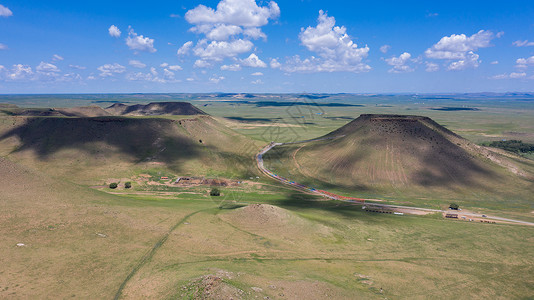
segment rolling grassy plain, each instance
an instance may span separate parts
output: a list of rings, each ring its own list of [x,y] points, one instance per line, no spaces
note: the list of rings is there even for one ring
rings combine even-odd
[[[209,131],[210,147],[195,152],[194,161],[173,165],[174,160],[136,163],[135,158],[143,155],[107,148],[108,158],[98,158],[84,147],[65,147],[52,153],[52,160],[40,159],[31,152],[12,152],[20,142],[17,135],[1,141],[2,157],[0,161],[0,298],[354,299],[425,299],[430,297],[528,299],[534,296],[534,231],[532,227],[444,220],[441,215],[400,216],[364,212],[360,207],[298,193],[248,169],[253,154],[267,142],[299,140],[321,136],[348,123],[361,113],[405,113],[428,116],[474,142],[521,136],[526,141],[534,141],[534,102],[476,100],[460,103],[481,109],[477,111],[436,111],[427,108],[459,107],[457,99],[426,100],[422,105],[406,96],[314,99],[316,103],[330,102],[365,106],[317,106],[305,113],[302,105],[280,104],[295,101],[285,98],[269,104],[223,102],[209,97],[190,101],[216,118],[222,132]],[[171,188],[134,182],[133,189],[90,187],[111,178],[131,178],[145,172],[152,175],[204,175],[242,179],[243,183],[235,187],[222,187],[222,197],[209,197],[209,186]],[[491,209],[498,215],[508,214],[528,218],[528,206],[534,211],[534,198],[521,199],[521,208],[506,207],[501,214],[497,214],[494,201],[480,200],[476,203],[482,209]],[[213,123],[185,128],[180,137],[196,141],[204,136]],[[22,117],[1,116],[2,134],[22,124]],[[79,160],[91,159],[94,163],[85,165],[91,170],[74,172],[76,161],[71,158],[83,154]],[[70,99],[46,100],[49,105],[42,105],[37,98],[35,106],[59,106]],[[245,143],[255,145],[241,151],[230,150]],[[120,100],[147,102],[146,99],[116,97]],[[175,129],[164,130],[166,136],[179,135]],[[233,157],[232,163],[222,163],[227,157]],[[429,202],[440,195],[428,194]],[[63,170],[53,169],[57,163]]]

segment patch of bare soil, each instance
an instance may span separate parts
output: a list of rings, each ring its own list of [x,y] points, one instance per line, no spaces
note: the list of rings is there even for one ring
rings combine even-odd
[[[205,275],[192,281],[188,284],[182,287],[180,291],[181,293],[181,298],[198,299],[243,299],[245,295],[244,291],[227,283],[225,280],[232,278],[232,273],[221,271],[214,275]]]

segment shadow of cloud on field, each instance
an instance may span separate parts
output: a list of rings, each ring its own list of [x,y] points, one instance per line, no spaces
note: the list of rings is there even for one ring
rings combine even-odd
[[[362,206],[333,200],[325,200],[324,198],[296,192],[291,192],[284,199],[271,204],[293,211],[295,211],[310,209],[322,210],[339,215],[343,217],[352,218],[352,217],[367,218],[379,216],[379,215],[362,214]]]
[[[226,119],[228,119],[245,123],[259,123],[276,122],[277,120],[281,120],[283,119],[279,117],[275,118],[258,118],[240,117],[226,117]]]
[[[64,149],[77,149],[82,151],[80,155],[92,154],[99,155],[107,155],[116,151],[131,156],[135,162],[144,161],[156,156],[161,161],[168,163],[185,158],[191,158],[199,156],[200,146],[186,136],[179,136],[176,132],[174,121],[163,119],[137,119],[114,117],[102,117],[98,118],[31,118],[24,124],[2,135],[0,140],[12,137],[18,137],[22,143],[14,152],[19,152],[27,150],[32,150],[38,155],[40,159],[45,160],[55,153]]]

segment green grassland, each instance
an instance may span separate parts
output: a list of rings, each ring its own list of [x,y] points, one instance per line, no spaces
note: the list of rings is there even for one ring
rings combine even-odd
[[[400,216],[365,212],[360,206],[319,198],[292,190],[260,175],[254,166],[253,155],[269,141],[299,140],[321,136],[344,125],[362,113],[405,113],[425,115],[475,143],[520,136],[524,142],[534,142],[534,108],[531,102],[507,102],[474,100],[468,103],[479,111],[435,111],[427,108],[460,106],[457,100],[410,100],[408,96],[348,98],[344,95],[312,100],[365,106],[320,106],[320,111],[293,113],[293,106],[269,106],[264,104],[223,102],[211,96],[197,96],[191,102],[215,117],[182,124],[174,123],[193,117],[127,118],[134,120],[151,120],[151,125],[139,130],[150,145],[159,137],[168,138],[170,143],[125,151],[121,145],[135,143],[135,139],[107,138],[102,146],[98,142],[70,145],[60,138],[34,144],[29,142],[36,139],[31,130],[19,131],[0,140],[0,286],[0,298],[94,298],[235,299],[356,299],[457,298],[528,299],[534,297],[534,229],[529,226],[452,221],[438,215]],[[242,179],[241,185],[221,188],[222,196],[210,197],[208,186],[180,187],[134,183],[132,189],[91,187],[108,179],[134,178],[140,174],[163,176],[200,176]],[[476,201],[459,198],[454,200],[475,210],[530,220],[533,199],[517,191],[519,198],[503,203],[498,199],[478,197]],[[70,103],[124,100],[139,103],[155,100],[131,95],[72,99],[68,97],[24,98],[36,107],[65,106]],[[400,193],[365,192],[364,196],[431,207],[446,205],[451,198],[419,190],[421,194],[417,200],[402,198]],[[4,114],[0,119],[0,136],[22,126],[27,129],[28,119]],[[148,151],[161,151],[163,145],[170,149],[169,156],[158,156],[152,161],[142,161]],[[292,170],[291,165],[283,162],[286,152],[281,152],[276,167]],[[347,192],[340,186],[327,186],[332,191]],[[271,100],[291,102],[290,96],[280,99],[273,95]],[[188,160],[180,156],[186,150],[193,154]],[[97,156],[91,149],[106,151],[104,156]],[[119,126],[121,134],[132,132]],[[171,96],[157,95],[167,101]],[[171,143],[180,138],[184,143]]]

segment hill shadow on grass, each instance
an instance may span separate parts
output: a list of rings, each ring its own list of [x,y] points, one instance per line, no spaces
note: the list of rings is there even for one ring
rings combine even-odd
[[[361,215],[361,206],[340,201],[330,200],[325,200],[325,198],[296,192],[288,193],[284,199],[271,204],[293,211],[303,211],[309,209],[326,211],[332,213],[337,214],[343,217],[355,217]]]
[[[19,152],[32,149],[40,159],[45,160],[55,153],[65,149],[77,149],[81,151],[79,155],[109,155],[117,151],[130,156],[136,163],[157,156],[158,160],[168,163],[181,159],[195,158],[200,155],[200,146],[187,136],[178,134],[175,128],[174,121],[165,119],[139,119],[115,117],[102,117],[98,118],[31,118],[24,124],[0,136],[0,141],[14,136],[20,139],[21,145],[13,152]]]

